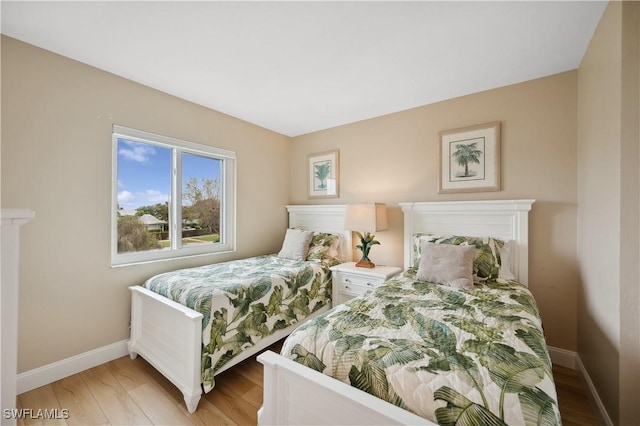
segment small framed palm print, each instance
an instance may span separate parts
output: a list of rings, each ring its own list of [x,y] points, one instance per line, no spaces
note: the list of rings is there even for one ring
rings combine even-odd
[[[488,123],[440,132],[440,138],[438,148],[439,167],[438,184],[438,193],[450,193],[496,191],[500,191],[500,122]]]
[[[339,150],[332,150],[332,151],[310,154],[308,158],[308,198],[335,198],[339,196]]]

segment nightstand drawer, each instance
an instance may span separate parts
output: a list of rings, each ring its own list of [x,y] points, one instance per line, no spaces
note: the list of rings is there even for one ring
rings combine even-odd
[[[376,280],[372,280],[365,277],[360,277],[349,275],[342,275],[340,282],[340,291],[353,295],[361,295],[368,291],[375,288],[381,284],[381,282]]]
[[[334,306],[345,302],[355,297],[360,296],[371,290],[381,285],[388,279],[401,272],[401,268],[390,266],[378,266],[370,269],[355,266],[355,262],[348,262],[331,267],[333,273],[332,278],[332,303]]]

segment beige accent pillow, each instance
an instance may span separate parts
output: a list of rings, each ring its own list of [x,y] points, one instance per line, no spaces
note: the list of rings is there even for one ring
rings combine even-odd
[[[311,242],[313,237],[313,231],[307,231],[299,229],[287,229],[282,247],[278,255],[278,257],[296,260],[306,260]]]
[[[438,244],[427,242],[423,242],[421,249],[421,256],[416,277],[418,280],[431,282],[461,289],[473,289],[473,263],[475,256],[475,247],[446,244]]]

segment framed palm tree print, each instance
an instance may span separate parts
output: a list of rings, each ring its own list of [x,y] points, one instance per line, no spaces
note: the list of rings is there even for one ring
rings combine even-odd
[[[335,198],[339,196],[339,150],[332,150],[332,151],[310,154],[308,158],[308,198]]]
[[[440,132],[440,139],[438,147],[439,168],[438,183],[438,193],[449,193],[495,191],[500,191],[500,122],[492,122],[473,126]]]

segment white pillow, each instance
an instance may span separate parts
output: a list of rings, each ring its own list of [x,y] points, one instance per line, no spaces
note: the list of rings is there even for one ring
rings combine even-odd
[[[473,289],[473,261],[475,257],[475,247],[471,245],[467,246],[444,244],[438,244],[427,242],[423,242],[421,248],[421,254],[420,261],[416,277],[418,280],[431,282],[461,289]]]
[[[313,231],[307,231],[299,229],[287,229],[282,247],[278,255],[278,257],[296,260],[305,260],[308,254],[310,244],[313,237]]]
[[[515,244],[512,240],[504,241],[503,247],[499,249],[501,261],[500,267],[499,274],[498,278],[503,280],[512,281],[516,280],[515,274],[510,270],[511,258],[510,259],[511,253],[512,245]]]

